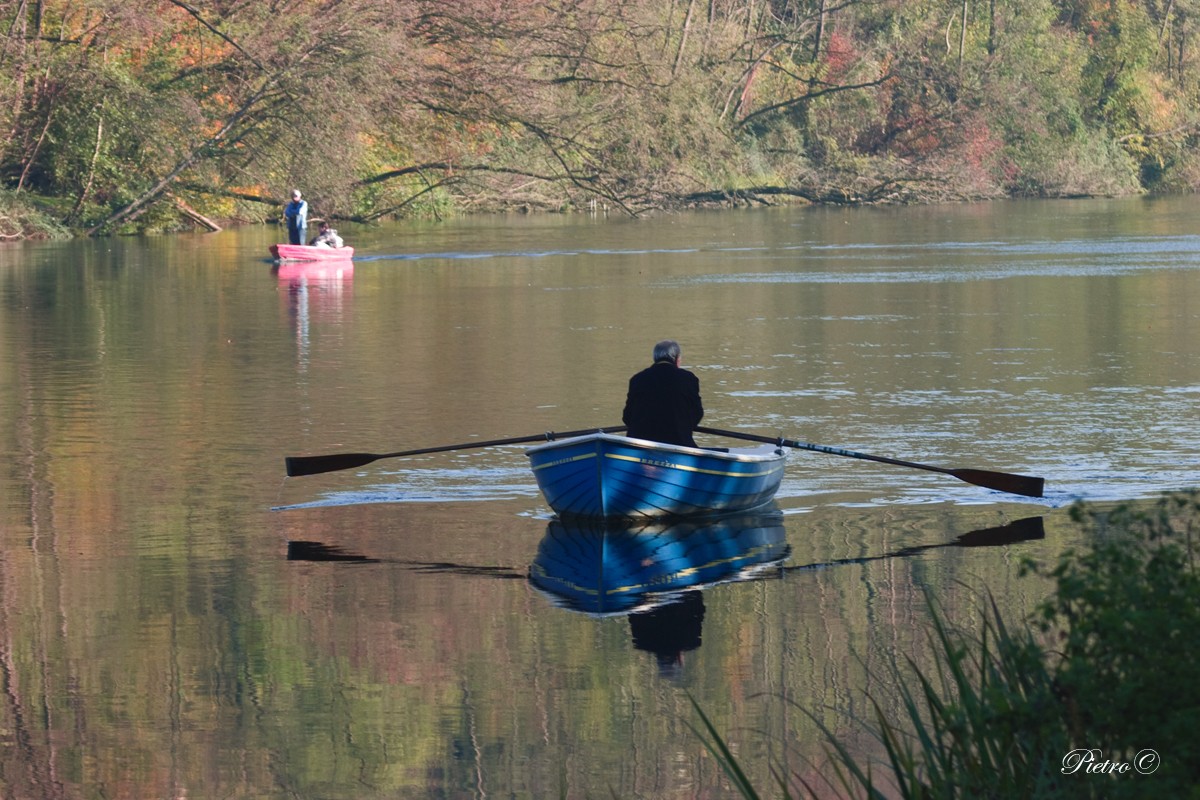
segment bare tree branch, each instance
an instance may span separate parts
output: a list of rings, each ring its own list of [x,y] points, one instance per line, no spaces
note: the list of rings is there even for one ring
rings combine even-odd
[[[740,127],[744,127],[754,120],[781,110],[805,103],[826,95],[857,90],[874,87],[884,84],[894,76],[890,72],[874,80],[856,84],[833,85],[817,91],[811,91],[800,96],[772,104],[756,110],[746,115],[736,124]]]

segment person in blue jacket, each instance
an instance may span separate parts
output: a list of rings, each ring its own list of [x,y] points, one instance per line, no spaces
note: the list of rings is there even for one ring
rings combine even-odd
[[[288,230],[290,244],[297,245],[305,244],[306,237],[308,206],[307,202],[303,200],[299,189],[294,189],[292,193],[292,200],[285,208],[284,215]]]
[[[692,433],[704,415],[697,376],[680,366],[681,348],[674,340],[663,340],[653,347],[653,365],[635,374],[630,380],[623,416],[627,436],[670,444],[696,446]]]

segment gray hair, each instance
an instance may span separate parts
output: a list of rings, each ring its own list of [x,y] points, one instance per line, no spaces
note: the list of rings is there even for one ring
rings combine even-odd
[[[653,351],[653,359],[655,363],[662,361],[676,362],[680,358],[681,352],[680,344],[673,340],[664,340],[655,344]]]

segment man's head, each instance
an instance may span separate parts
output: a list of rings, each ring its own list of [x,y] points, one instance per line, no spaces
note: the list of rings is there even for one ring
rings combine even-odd
[[[678,365],[681,354],[681,349],[679,344],[673,340],[664,340],[659,342],[654,346],[653,353],[653,357],[654,363],[665,362],[672,363]]]
[[[300,200],[302,195],[300,189],[294,189],[292,192],[292,196],[293,200]]]

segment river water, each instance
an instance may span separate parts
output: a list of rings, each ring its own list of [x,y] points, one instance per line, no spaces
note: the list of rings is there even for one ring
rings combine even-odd
[[[1073,502],[1147,501],[1167,490],[1200,486],[1200,199],[1168,198],[879,209],[786,209],[677,214],[645,220],[512,216],[341,230],[357,258],[322,269],[274,269],[266,256],[275,228],[165,237],[11,245],[0,247],[0,787],[3,797],[238,797],[285,798],[729,796],[728,783],[694,731],[694,700],[727,736],[755,783],[769,791],[772,770],[810,779],[827,771],[817,719],[863,754],[873,747],[855,720],[869,717],[871,699],[899,712],[885,673],[895,658],[924,655],[931,595],[954,623],[970,627],[989,592],[1014,620],[1034,609],[1050,586],[1020,571],[1024,557],[1050,562],[1084,536],[1068,516]],[[803,451],[793,453],[774,514],[711,528],[634,531],[606,543],[642,570],[676,544],[704,562],[697,585],[600,604],[565,569],[593,569],[598,532],[558,524],[540,499],[520,445],[379,460],[358,470],[284,479],[284,456],[359,451],[379,453],[618,424],[627,380],[665,337],[681,341],[684,363],[700,377],[709,426],[801,440],[941,467],[987,469],[1046,477],[1046,498],[1007,496],[938,473]]]

